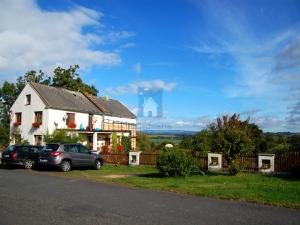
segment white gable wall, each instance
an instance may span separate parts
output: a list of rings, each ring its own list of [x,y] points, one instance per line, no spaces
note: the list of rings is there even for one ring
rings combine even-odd
[[[47,120],[48,116],[48,112],[45,108],[45,104],[44,103],[34,89],[28,84],[27,84],[20,94],[11,108],[11,121],[10,126],[12,132],[13,124],[15,121],[15,113],[20,112],[22,113],[22,124],[18,127],[21,133],[21,137],[26,140],[28,140],[30,144],[34,144],[34,135],[41,135],[46,134],[48,121]],[[42,111],[43,113],[42,124],[39,128],[35,128],[31,125],[34,121],[34,112],[37,111]],[[25,99],[28,94],[32,95],[31,96],[31,103],[30,105],[26,105],[26,99]],[[12,135],[11,137],[11,141],[13,141]]]

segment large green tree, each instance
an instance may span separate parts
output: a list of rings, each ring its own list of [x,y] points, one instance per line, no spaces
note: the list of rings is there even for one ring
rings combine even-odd
[[[216,122],[209,124],[209,129],[212,133],[212,147],[214,151],[223,153],[227,162],[229,166],[229,172],[233,175],[237,174],[237,170],[235,161],[238,156],[252,152],[256,148],[251,138],[249,126],[249,121],[247,120],[242,121],[236,113],[231,116],[226,115],[222,117],[217,118]]]
[[[84,83],[77,72],[79,68],[78,64],[77,65],[71,66],[67,69],[60,67],[55,68],[54,73],[54,75],[52,81],[52,86],[58,87],[62,87],[70,90],[83,92],[87,92],[93,95],[97,95],[98,91],[93,85],[89,85]]]

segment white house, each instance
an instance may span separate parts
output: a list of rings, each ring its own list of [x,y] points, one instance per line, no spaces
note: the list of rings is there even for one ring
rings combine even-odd
[[[44,136],[47,132],[51,134],[54,130],[66,130],[67,132],[76,134],[80,133],[86,135],[86,144],[94,150],[110,151],[112,133],[117,133],[119,143],[123,136],[130,136],[132,141],[132,148],[135,149],[136,145],[136,116],[126,107],[118,101],[106,98],[101,98],[87,94],[68,90],[61,88],[52,87],[30,82],[25,87],[14,103],[10,110],[11,120],[10,128],[11,144],[13,144],[20,138],[28,140],[30,144],[40,145],[44,144]]]

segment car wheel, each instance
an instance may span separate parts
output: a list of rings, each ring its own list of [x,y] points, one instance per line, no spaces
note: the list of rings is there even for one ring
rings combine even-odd
[[[26,169],[32,169],[34,162],[34,161],[30,159],[26,159],[23,164],[23,167]]]
[[[71,163],[68,161],[67,160],[63,161],[60,165],[60,169],[64,172],[67,172],[71,170]]]
[[[94,165],[94,169],[99,170],[101,167],[101,161],[100,160],[96,160]]]

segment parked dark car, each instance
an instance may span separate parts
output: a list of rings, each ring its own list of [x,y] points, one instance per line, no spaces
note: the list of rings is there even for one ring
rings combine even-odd
[[[43,146],[25,145],[12,145],[10,146],[9,146],[3,151],[1,160],[4,165],[21,165],[26,169],[31,169],[38,158],[40,153],[43,148]]]
[[[72,167],[92,167],[97,170],[100,169],[103,164],[103,160],[99,154],[94,154],[84,146],[82,144],[74,143],[63,144],[55,143],[50,144],[46,144],[40,155],[39,161],[39,165],[50,166],[58,167],[61,170],[65,172],[70,171]]]

